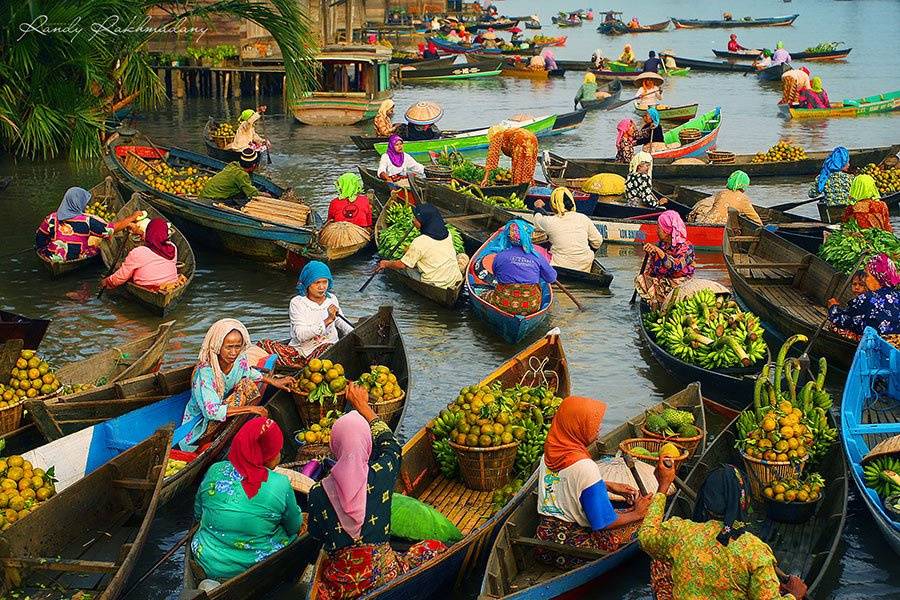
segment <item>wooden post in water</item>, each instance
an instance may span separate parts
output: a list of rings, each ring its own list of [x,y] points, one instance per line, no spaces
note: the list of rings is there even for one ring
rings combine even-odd
[[[232,96],[237,97],[241,97],[241,74],[238,70],[233,73],[232,88]]]
[[[254,74],[254,93],[255,97],[258,97],[260,93],[259,78],[259,74],[258,72]]]
[[[345,39],[346,43],[351,44],[353,37],[353,0],[345,0]]]
[[[185,84],[183,71],[179,69],[172,69],[171,74],[171,80],[173,93],[173,97],[180,99],[185,97]]]

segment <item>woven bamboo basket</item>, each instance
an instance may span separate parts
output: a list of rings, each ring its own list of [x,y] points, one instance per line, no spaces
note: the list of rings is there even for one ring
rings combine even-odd
[[[302,465],[312,460],[319,460],[326,457],[333,457],[329,444],[321,443],[304,443],[299,445],[295,458],[295,462]]]
[[[345,403],[345,392],[338,393],[332,398],[322,403],[314,402],[310,402],[308,398],[308,393],[298,392],[291,392],[302,424],[307,427],[318,422],[327,415],[329,411],[336,410],[342,410]]]
[[[693,128],[689,128],[679,131],[679,139],[682,145],[685,145],[696,140],[700,139],[701,135],[700,130]]]
[[[290,482],[291,487],[296,491],[304,494],[308,494],[311,488],[316,482],[300,472],[301,468],[306,465],[308,461],[304,460],[280,464],[274,470],[286,476]]]
[[[426,165],[424,168],[426,178],[430,181],[438,183],[450,183],[452,171],[450,167],[443,165]]]
[[[692,457],[695,452],[697,447],[706,433],[702,431],[697,436],[687,437],[681,437],[675,436],[667,437],[661,434],[651,431],[645,427],[645,424],[641,424],[640,429],[644,436],[648,438],[658,439],[673,443],[682,448],[688,452],[688,458]]]
[[[382,419],[385,423],[389,423],[395,415],[402,411],[404,405],[405,391],[401,391],[401,395],[397,398],[392,400],[375,402],[370,395],[369,404],[377,416]]]
[[[7,407],[0,409],[0,434],[10,433],[18,428],[22,419],[24,408],[24,403],[21,401]]]
[[[656,465],[659,459],[649,456],[645,456],[634,452],[633,448],[640,446],[651,452],[657,452],[667,443],[673,443],[681,452],[681,456],[672,458],[674,465],[676,471],[684,461],[688,459],[690,455],[684,447],[670,440],[659,439],[655,438],[632,438],[621,441],[618,448],[625,454],[649,464]]]
[[[490,491],[504,486],[510,481],[519,443],[518,441],[494,447],[477,448],[459,445],[451,441],[450,445],[454,450],[458,458],[462,478],[466,486],[472,489],[482,491]]]
[[[764,498],[763,489],[772,481],[776,479],[784,479],[801,475],[809,456],[791,461],[769,461],[752,457],[742,451],[741,455],[749,476],[752,495],[760,501]]]
[[[230,144],[231,144],[234,139],[234,136],[216,135],[212,135],[212,139],[216,144],[218,148],[223,149]]]
[[[731,164],[735,162],[735,154],[731,152],[711,150],[707,152],[707,156],[710,162],[714,164]]]

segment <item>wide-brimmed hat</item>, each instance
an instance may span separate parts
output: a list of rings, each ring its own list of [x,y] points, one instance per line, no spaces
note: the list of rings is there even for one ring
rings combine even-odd
[[[433,102],[418,102],[410,107],[405,113],[405,117],[407,121],[415,125],[429,125],[438,121],[443,115],[443,109],[437,104]]]
[[[251,148],[246,148],[241,152],[240,159],[241,164],[251,165],[255,164],[258,158],[258,152]]]
[[[658,83],[662,83],[665,81],[663,77],[657,73],[650,71],[644,72],[637,76],[634,81],[639,82],[650,79],[657,81]]]

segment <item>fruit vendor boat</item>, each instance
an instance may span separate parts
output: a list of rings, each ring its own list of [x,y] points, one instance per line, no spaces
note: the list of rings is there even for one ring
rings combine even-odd
[[[816,256],[743,217],[731,209],[723,240],[723,252],[726,266],[735,292],[744,305],[784,337],[798,333],[805,335],[811,340],[827,315],[826,302],[844,289],[837,300],[844,304],[853,297],[848,285],[844,286],[847,276]],[[828,359],[829,364],[846,371],[856,348],[857,343],[823,328],[815,339],[811,352]]]
[[[846,48],[827,51],[811,52],[803,52],[791,53],[791,59],[795,61],[799,61],[820,62],[845,60],[853,48]],[[732,60],[755,60],[761,57],[763,51],[759,50],[749,50],[738,52],[730,52],[726,50],[715,50],[714,48],[713,52],[715,56]]]
[[[794,118],[821,118],[854,117],[885,113],[900,110],[900,90],[839,102],[832,102],[830,108],[816,109],[809,109],[796,107],[789,105],[779,105],[781,114]]]
[[[401,188],[378,177],[375,171],[359,165],[358,169],[364,184],[364,188],[373,190],[380,201],[384,203],[390,199],[392,192],[399,190]],[[528,189],[528,184],[509,185],[477,186],[485,196],[496,196],[511,197],[514,193],[520,198],[524,198]]]
[[[121,453],[117,452],[89,475],[45,502],[27,517],[0,533],[0,563],[8,575],[1,589],[4,597],[55,598],[96,598],[106,600],[119,598],[147,540],[160,499],[172,430],[161,430],[152,434],[142,443]],[[10,582],[21,578],[21,585],[13,587]]]
[[[464,44],[452,42],[444,38],[433,37],[426,40],[433,42],[442,54],[469,54],[517,56],[533,56],[539,54],[543,48],[556,45],[554,43],[534,44],[527,48],[520,48],[505,50],[498,48],[488,48],[480,44]]]
[[[783,178],[806,177],[817,175],[830,151],[807,152],[806,158],[798,161],[786,161],[754,163],[755,154],[735,155],[734,162],[722,164],[709,163],[701,164],[673,164],[674,160],[654,159],[653,177],[655,182],[661,179],[720,179],[723,183],[734,170],[743,170],[752,178]],[[588,178],[599,173],[614,173],[625,177],[628,173],[628,164],[617,162],[612,158],[568,158],[546,151],[542,153],[541,164],[546,178],[554,182],[558,180]],[[886,157],[896,155],[900,150],[900,144],[890,146],[850,149],[851,167],[860,168],[869,163],[879,164]]]
[[[697,19],[683,19],[672,17],[670,18],[676,29],[711,28],[726,28],[730,29],[752,27],[789,26],[800,16],[798,14],[784,16],[760,18],[728,19],[705,20]]]
[[[694,71],[734,72],[750,73],[754,73],[758,70],[751,65],[722,61],[712,61],[682,57],[662,53],[660,56],[663,60],[669,57],[673,58],[679,67],[687,67]]]
[[[691,120],[695,117],[698,109],[698,103],[693,104],[677,106],[668,106],[664,108],[657,107],[658,112],[661,120],[671,122],[682,122]],[[643,116],[647,112],[645,108],[640,108],[636,101],[634,105],[634,112],[639,115]]]
[[[420,566],[402,574],[385,585],[367,593],[364,598],[383,600],[432,599],[445,598],[468,574],[482,570],[490,547],[502,524],[515,506],[525,497],[532,497],[525,486],[504,506],[498,510],[493,505],[494,491],[473,491],[460,480],[444,478],[435,459],[432,433],[424,426],[403,446],[401,469],[395,491],[429,504],[442,513],[459,528],[464,537],[438,556]],[[535,381],[536,376],[546,378],[550,391],[563,398],[571,394],[569,369],[557,330],[554,330],[507,361],[479,382],[479,386],[487,386],[499,381],[503,387],[513,387],[524,382]],[[305,572],[300,581],[308,586],[307,600],[317,599],[316,587],[321,567],[321,555],[319,560]]]
[[[704,156],[707,151],[715,149],[721,123],[720,108],[716,108],[704,114],[694,118],[664,133],[664,142],[667,148],[651,152],[655,162],[659,159],[674,159]],[[683,145],[680,141],[680,133],[687,129],[696,129],[700,131],[700,137]]]
[[[8,311],[0,310],[0,343],[14,339],[19,339],[23,340],[23,348],[34,350],[38,348],[46,333],[51,321],[46,319],[33,319]]]
[[[315,126],[346,126],[373,119],[381,102],[392,97],[393,93],[390,87],[390,66],[391,50],[379,45],[331,45],[323,48],[321,53],[314,57],[319,66],[318,86],[316,90],[302,95],[291,102],[290,109],[296,119],[303,124]]]
[[[99,253],[92,256],[60,262],[53,261],[41,252],[36,252],[38,257],[43,265],[53,277],[61,276],[91,265],[97,265],[100,261]],[[89,191],[91,195],[91,202],[102,201],[112,213],[116,213],[123,205],[123,201],[112,177],[107,176],[103,181],[93,186]]]
[[[463,280],[454,288],[442,288],[434,286],[414,277],[405,271],[389,269],[384,272],[390,281],[406,287],[420,295],[441,305],[448,308],[453,307],[457,302],[463,287]],[[380,232],[387,228],[387,220],[388,208],[394,204],[402,201],[393,196],[385,205],[376,222],[374,235],[377,248],[379,244]]]
[[[900,351],[880,337],[876,330],[867,327],[860,342],[845,384],[841,406],[841,429],[844,452],[859,494],[880,531],[896,554],[900,555],[900,516],[885,509],[885,499],[866,483],[865,465],[876,471],[882,470],[885,460],[896,462],[900,461],[900,446],[897,442],[900,431]]]
[[[528,492],[517,494],[511,514],[500,526],[500,531],[492,545],[478,600],[539,600],[588,597],[601,593],[603,575],[639,554],[639,542],[635,540],[625,543],[616,551],[609,553],[541,541],[534,536],[539,520],[537,509],[538,475],[536,471],[522,488]],[[728,420],[711,411],[701,393],[700,385],[695,383],[649,408],[653,410],[672,408],[693,412],[695,419],[695,425],[706,433],[693,457],[682,464],[685,471],[696,460],[707,452],[707,439],[719,434],[728,425]],[[619,453],[619,444],[628,439],[644,437],[641,427],[645,420],[645,413],[641,412],[613,430],[602,435],[591,447],[591,454],[598,460],[608,460]],[[534,557],[535,549],[544,549],[589,560],[579,567],[563,570],[538,561]],[[654,483],[644,482],[650,492],[656,491],[655,479],[650,476]]]
[[[306,263],[309,244],[314,241],[321,222],[319,215],[302,202],[287,199],[286,191],[269,180],[251,173],[252,184],[258,189],[271,195],[271,199],[259,198],[251,200],[240,210],[219,200],[205,199],[183,193],[173,193],[159,190],[145,180],[150,175],[156,176],[160,162],[172,168],[192,167],[200,175],[212,175],[225,168],[225,163],[184,149],[127,145],[115,134],[104,147],[104,163],[126,194],[144,193],[147,200],[168,218],[190,239],[246,258],[297,271]]]
[[[216,121],[211,115],[204,126],[203,135],[204,143],[207,155],[215,159],[226,163],[239,161],[241,156],[241,152],[237,150],[226,149],[220,142],[225,142],[222,138],[218,142],[214,135],[215,131],[223,122]],[[261,151],[257,156],[255,163],[258,164],[262,157]]]
[[[425,66],[409,65],[402,66],[400,70],[401,79],[406,83],[413,82],[443,80],[455,80],[488,77],[500,75],[504,61],[500,58],[489,58],[482,60],[474,60],[470,58],[466,63],[454,64],[455,57],[451,57],[451,63],[433,66],[429,65]]]
[[[670,23],[669,19],[662,22],[632,28],[620,20],[616,20],[611,22],[603,22],[597,27],[597,31],[603,34],[610,35],[616,35],[640,33],[655,32],[665,31],[668,27]]]
[[[548,282],[541,280],[540,285],[542,294],[540,309],[528,315],[518,315],[512,314],[488,302],[484,297],[494,289],[496,284],[491,267],[498,251],[496,241],[503,233],[503,229],[498,229],[472,257],[465,274],[465,282],[473,312],[499,334],[508,344],[516,344],[540,328],[549,316],[549,310],[553,302],[553,290]]]
[[[163,290],[139,286],[130,280],[118,289],[159,316],[165,316],[168,311],[175,306],[184,294],[193,279],[195,270],[195,261],[193,251],[185,238],[179,230],[170,224],[170,241],[177,247],[177,273],[184,278],[184,282],[172,289]],[[133,248],[143,245],[143,239],[126,231],[123,236],[113,236],[101,244],[101,253],[104,264],[110,272],[119,268]],[[115,219],[119,220],[140,210],[146,212],[149,218],[165,218],[140,194],[134,194],[117,215]]]

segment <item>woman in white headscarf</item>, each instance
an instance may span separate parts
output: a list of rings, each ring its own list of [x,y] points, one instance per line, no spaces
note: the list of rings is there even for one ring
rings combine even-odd
[[[659,207],[666,199],[657,200],[652,188],[652,177],[653,159],[650,153],[641,151],[630,160],[629,173],[626,178],[624,196],[627,205],[638,207]]]

